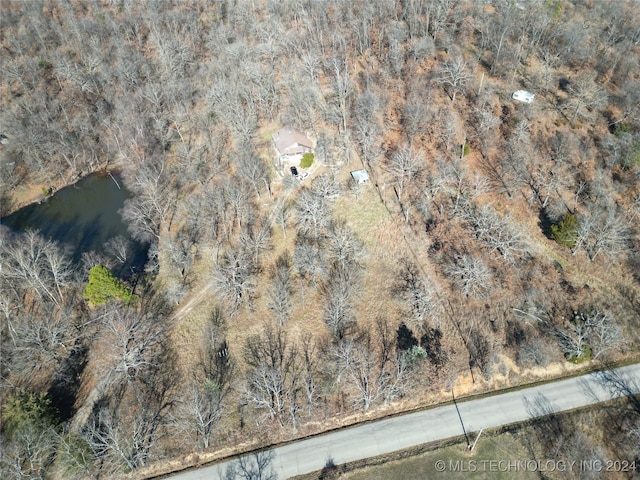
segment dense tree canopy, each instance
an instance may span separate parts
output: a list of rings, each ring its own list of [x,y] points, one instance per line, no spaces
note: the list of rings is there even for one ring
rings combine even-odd
[[[640,21],[634,1],[313,0],[159,2],[38,0],[1,4],[0,185],[3,208],[10,210],[94,171],[118,169],[132,195],[120,213],[135,239],[150,245],[145,269],[120,281],[107,268],[127,259],[127,243],[116,237],[75,265],[60,245],[34,232],[0,232],[0,396],[17,418],[31,415],[15,399],[49,399],[69,428],[17,428],[7,423],[9,461],[0,464],[0,475],[41,477],[67,471],[79,477],[111,477],[144,468],[152,461],[192,452],[278,441],[339,425],[365,411],[371,416],[450,399],[451,384],[474,393],[534,379],[538,368],[555,364],[577,369],[567,359],[591,363],[626,357],[640,340],[640,162]],[[313,157],[277,158],[271,136],[285,125],[304,133],[314,144]],[[259,457],[230,471],[230,475],[265,466]],[[533,103],[521,103],[511,95],[522,88],[535,94]],[[40,446],[32,464],[24,461],[25,444]],[[303,161],[309,177],[290,175]],[[351,174],[364,168],[368,182]]]

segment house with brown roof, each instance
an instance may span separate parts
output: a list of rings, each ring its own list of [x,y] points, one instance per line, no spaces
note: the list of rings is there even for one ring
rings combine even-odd
[[[313,153],[313,142],[304,134],[290,127],[284,127],[272,135],[273,144],[277,154],[280,168],[285,164],[291,165],[298,164],[304,153]]]

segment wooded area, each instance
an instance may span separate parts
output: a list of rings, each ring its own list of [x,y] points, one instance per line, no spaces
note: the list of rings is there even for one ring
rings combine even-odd
[[[134,195],[120,212],[135,239],[150,244],[145,272],[117,280],[107,269],[126,262],[127,241],[119,236],[75,265],[64,247],[34,232],[1,232],[2,478],[92,478],[117,477],[196,450],[203,455],[229,447],[253,447],[448,398],[452,392],[488,390],[572,369],[574,364],[609,361],[636,354],[640,338],[640,20],[635,1],[326,0],[186,1],[72,0],[0,2],[1,73],[0,170],[3,215],[17,206],[20,188],[58,188],[99,170],[119,170]],[[310,176],[302,182],[279,168],[270,136],[285,125],[306,133],[316,144]],[[536,94],[532,104],[511,99],[512,92],[523,89]],[[370,182],[359,186],[349,172],[366,168]]]

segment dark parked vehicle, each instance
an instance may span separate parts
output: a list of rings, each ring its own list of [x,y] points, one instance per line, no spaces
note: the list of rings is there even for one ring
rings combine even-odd
[[[290,167],[291,173],[293,176],[297,176],[298,174],[298,172],[297,167],[293,166]]]

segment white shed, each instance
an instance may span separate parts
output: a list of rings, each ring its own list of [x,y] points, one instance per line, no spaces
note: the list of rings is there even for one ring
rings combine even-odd
[[[513,99],[522,102],[530,104],[533,103],[535,95],[533,93],[523,90],[518,90],[513,93],[512,96]]]
[[[363,184],[368,183],[369,179],[369,177],[368,173],[364,168],[360,170],[350,172],[353,179],[359,184]]]

